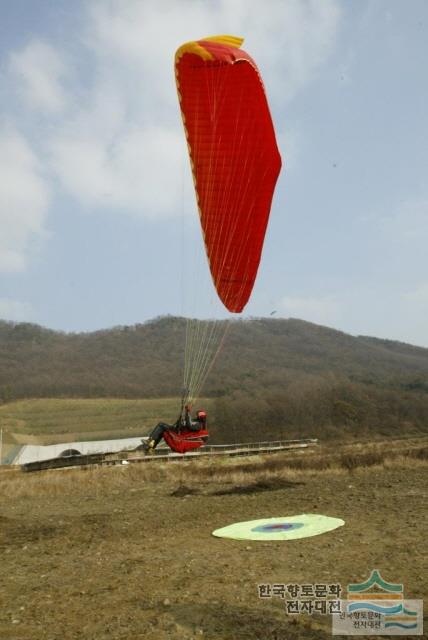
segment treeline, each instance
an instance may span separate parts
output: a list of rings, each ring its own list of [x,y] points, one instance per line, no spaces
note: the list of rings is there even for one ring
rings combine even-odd
[[[226,343],[206,384],[204,395],[215,399],[214,417],[219,439],[263,438],[359,433],[375,431],[396,434],[428,429],[428,349],[396,342],[354,336],[299,320],[253,319],[232,322]],[[27,397],[123,397],[134,398],[179,396],[181,391],[186,322],[183,318],[163,317],[146,323],[87,333],[61,333],[26,323],[0,322],[0,403]]]
[[[127,397],[132,398],[176,395],[180,384],[184,339],[184,324],[166,319],[140,325],[121,327],[89,333],[65,333],[52,331],[35,325],[24,323],[17,324],[0,322],[0,398],[6,400],[30,397]]]
[[[237,392],[227,397],[216,399],[214,406],[214,414],[216,426],[216,438],[219,442],[302,438],[343,439],[367,437],[372,439],[375,435],[397,437],[428,432],[428,395],[407,391],[370,387],[335,377],[329,376],[317,380],[301,378],[282,390],[268,390],[259,395]]]

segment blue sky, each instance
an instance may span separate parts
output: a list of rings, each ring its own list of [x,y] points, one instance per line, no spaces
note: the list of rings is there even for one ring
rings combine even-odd
[[[264,78],[284,165],[277,187],[259,275],[244,316],[297,317],[352,333],[378,336],[428,346],[428,91],[426,66],[428,58],[428,4],[423,0],[358,0],[170,1],[134,0],[90,2],[2,0],[0,10],[0,318],[34,322],[56,329],[79,331],[140,322],[162,314],[196,314],[201,317],[227,316],[214,296],[204,256],[173,75],[173,55],[180,43],[220,32],[244,36],[244,48],[256,60]]]

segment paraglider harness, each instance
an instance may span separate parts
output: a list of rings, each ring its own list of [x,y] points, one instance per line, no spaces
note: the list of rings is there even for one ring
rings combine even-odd
[[[155,448],[162,438],[174,452],[182,454],[200,447],[204,445],[208,440],[209,434],[206,428],[206,414],[203,410],[198,412],[196,421],[192,421],[190,413],[191,408],[188,404],[182,407],[178,420],[172,425],[160,422],[154,429],[147,440],[143,442],[142,447],[147,453],[153,453]]]
[[[179,417],[174,426],[166,430],[163,434],[164,440],[173,451],[183,454],[187,452],[201,447],[208,441],[209,434],[206,428],[206,413],[203,411],[198,411],[196,421],[192,421],[190,413],[191,407],[187,405],[182,408]]]

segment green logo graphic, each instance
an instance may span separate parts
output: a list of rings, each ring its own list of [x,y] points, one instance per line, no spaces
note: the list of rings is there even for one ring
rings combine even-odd
[[[347,588],[347,600],[343,602],[342,615],[333,618],[333,635],[422,635],[423,631],[422,625],[423,600],[404,600],[404,584],[389,582],[383,578],[378,570],[374,569],[366,580],[360,583],[349,584]]]

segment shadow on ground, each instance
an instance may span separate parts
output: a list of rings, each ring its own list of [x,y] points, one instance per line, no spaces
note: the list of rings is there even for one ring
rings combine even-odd
[[[250,494],[269,491],[273,491],[285,489],[292,489],[305,484],[302,482],[294,482],[282,479],[273,479],[271,480],[262,480],[244,485],[237,485],[212,492],[210,495],[218,496],[236,494]]]
[[[305,621],[287,618],[286,614],[279,606],[277,611],[263,611],[263,607],[253,608],[210,602],[212,603],[179,604],[166,607],[162,605],[158,620],[158,630],[166,631],[168,627],[172,638],[186,638],[203,637],[207,639],[222,638],[266,640],[306,640],[330,638],[332,635],[313,625],[313,621]]]

